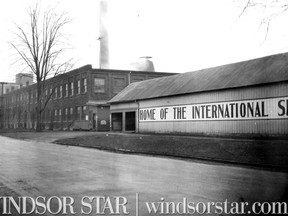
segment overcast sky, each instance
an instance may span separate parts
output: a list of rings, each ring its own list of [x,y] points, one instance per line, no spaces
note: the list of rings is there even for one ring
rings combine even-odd
[[[228,0],[108,0],[109,13],[108,20],[110,47],[110,68],[115,69],[128,69],[131,62],[135,61],[142,56],[152,56],[156,71],[167,72],[185,72],[254,58],[288,51],[288,31],[286,20],[288,20],[288,13],[283,14],[273,21],[270,26],[270,30],[267,38],[264,42],[266,28],[259,26],[264,13],[262,9],[255,10],[251,9],[239,19],[239,15],[242,9],[237,1]],[[58,4],[58,10],[67,12],[69,17],[73,20],[66,29],[70,44],[75,48],[66,55],[72,55],[76,61],[75,68],[80,67],[86,64],[91,64],[95,68],[99,67],[99,23],[99,0],[42,0],[42,7]],[[36,0],[10,0],[2,3],[0,10],[0,81],[6,81],[13,82],[15,74],[19,72],[19,68],[12,64],[14,52],[6,42],[12,39],[13,22],[20,24],[28,20],[27,9]]]

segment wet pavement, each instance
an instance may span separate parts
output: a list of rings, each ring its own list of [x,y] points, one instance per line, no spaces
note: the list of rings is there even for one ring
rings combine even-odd
[[[205,164],[189,161],[134,155],[120,154],[78,147],[58,145],[39,141],[23,141],[0,136],[0,182],[23,196],[37,197],[42,196],[48,198],[54,196],[62,197],[69,196],[74,199],[73,209],[77,215],[81,215],[81,209],[87,212],[92,209],[91,215],[97,215],[95,200],[91,209],[80,202],[86,196],[101,196],[108,197],[115,203],[114,196],[121,196],[121,201],[128,200],[127,209],[130,215],[151,215],[146,203],[165,201],[174,202],[183,202],[184,198],[190,202],[221,202],[227,200],[231,202],[258,202],[283,200],[287,194],[288,173],[276,172],[223,165]],[[56,199],[52,202],[54,211],[57,210]],[[120,208],[120,214],[124,215],[124,211]],[[88,198],[83,200],[88,204]],[[109,214],[108,207],[105,212]]]

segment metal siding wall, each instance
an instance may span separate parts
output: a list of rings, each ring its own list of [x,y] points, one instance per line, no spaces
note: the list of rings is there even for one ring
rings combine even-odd
[[[207,122],[179,122],[175,123],[171,122],[164,122],[144,123],[140,123],[140,132],[159,133],[191,133],[220,134],[260,134],[265,135],[263,134],[272,135],[287,135],[288,127],[288,120],[268,120],[266,121],[264,120],[260,122],[248,121],[237,123],[232,121],[222,122],[217,121],[211,122],[207,124]],[[269,127],[266,126],[269,124]]]
[[[284,135],[288,135],[288,119],[283,120],[250,120],[228,121],[209,121],[187,122],[140,122],[139,127],[139,132],[160,133],[195,133],[218,134],[239,134]],[[266,98],[288,96],[288,83],[279,83],[274,85],[254,87],[250,87],[239,89],[234,89],[201,93],[162,98],[140,101],[140,108],[150,107],[193,104],[194,103],[204,103],[229,101]]]
[[[110,107],[111,112],[122,111],[133,110],[138,109],[138,104],[133,102],[134,103],[130,103],[116,104],[112,104]]]
[[[224,101],[242,100],[263,98],[276,97],[288,96],[288,83],[280,83],[275,85],[267,86],[251,87],[235,89],[216,91],[206,92],[169,97],[153,99],[149,100],[144,100],[140,101],[140,108],[149,107],[161,106],[178,105],[182,104],[201,103],[206,103]]]

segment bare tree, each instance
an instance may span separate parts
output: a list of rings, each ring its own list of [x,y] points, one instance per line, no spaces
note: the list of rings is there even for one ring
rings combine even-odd
[[[28,11],[29,20],[27,28],[20,25],[16,24],[16,29],[14,33],[16,36],[16,42],[9,42],[16,52],[17,56],[19,57],[18,62],[22,62],[22,67],[24,71],[27,70],[32,72],[36,81],[37,88],[36,99],[37,100],[36,107],[36,131],[42,131],[42,115],[49,100],[53,93],[52,91],[48,97],[44,94],[46,87],[46,80],[51,77],[55,76],[68,70],[72,67],[71,60],[73,59],[64,60],[63,56],[69,47],[63,32],[64,27],[71,22],[66,13],[57,14],[56,8],[53,8],[42,11],[38,4],[33,7],[30,7]]]
[[[256,9],[261,11],[263,15],[260,23],[260,27],[264,27],[266,29],[265,40],[266,40],[270,27],[271,22],[284,13],[287,12],[288,8],[288,0],[238,0],[238,5],[239,3],[241,8],[241,12],[239,15],[240,19],[245,13],[247,13],[252,9]]]

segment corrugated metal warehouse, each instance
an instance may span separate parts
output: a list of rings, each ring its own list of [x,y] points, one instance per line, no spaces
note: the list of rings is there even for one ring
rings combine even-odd
[[[127,87],[112,99],[110,101],[111,109],[112,131],[134,131],[142,133],[162,133],[185,134],[244,135],[270,136],[273,135],[288,135],[288,53],[280,54],[222,66],[191,72],[134,83]]]

